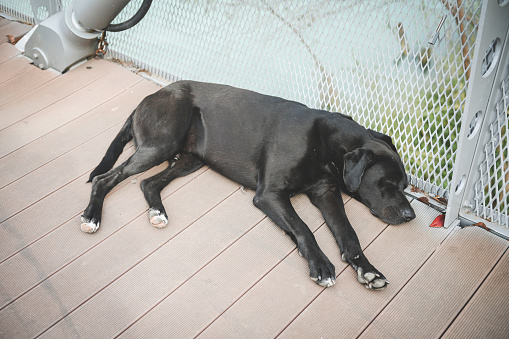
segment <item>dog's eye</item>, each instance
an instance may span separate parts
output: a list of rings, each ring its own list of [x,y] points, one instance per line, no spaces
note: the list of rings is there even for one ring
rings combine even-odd
[[[395,186],[399,187],[399,184],[394,180],[389,178],[385,178],[384,181],[384,183],[391,186]]]

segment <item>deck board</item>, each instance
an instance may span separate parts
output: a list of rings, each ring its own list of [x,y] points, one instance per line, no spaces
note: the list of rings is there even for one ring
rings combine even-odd
[[[95,81],[84,87],[78,91],[26,118],[2,130],[0,137],[0,158],[21,147],[30,142],[77,118],[88,111],[99,106],[117,95],[127,88],[141,81],[141,78],[130,72],[127,72],[119,66],[114,66],[111,71],[100,77]],[[21,80],[28,81],[28,78]],[[37,70],[39,73],[44,71]],[[22,73],[21,77],[26,73]]]
[[[19,74],[15,74],[12,78],[8,79],[0,84],[0,93],[3,93],[0,97],[0,105],[19,99],[22,95],[35,89],[58,76],[59,76],[59,73],[51,70],[47,71],[43,71],[31,65],[28,68],[21,70]],[[16,57],[10,60],[15,60],[24,63],[28,62],[20,57]],[[8,64],[9,62],[2,64],[3,65]]]
[[[361,336],[365,338],[391,338],[396,335],[409,338],[415,337],[422,333],[427,333],[427,337],[440,337],[452,321],[461,310],[500,258],[509,245],[507,241],[493,235],[480,228],[472,227],[455,231],[412,278],[409,282],[387,307],[382,311]]]
[[[13,45],[4,43],[0,49],[0,64],[2,64],[14,57],[20,54],[22,52]],[[3,82],[3,77],[1,78],[0,82]],[[2,20],[0,20],[1,24]]]
[[[7,52],[11,51],[13,55],[4,62],[0,63],[0,75],[1,73],[0,82],[0,88],[5,89],[2,85],[12,79],[18,76],[32,68],[32,65],[29,64],[26,59],[25,59],[19,55],[20,51],[13,46],[7,50]],[[16,81],[16,86],[20,87],[24,85],[31,85],[31,82],[25,82],[25,84],[17,83],[19,81]],[[9,53],[6,53],[6,55],[12,55]],[[16,51],[12,51],[13,47]]]
[[[470,337],[491,339],[492,338],[502,338],[507,337],[509,330],[509,294],[506,289],[502,289],[499,287],[507,285],[507,280],[509,276],[509,251],[506,250],[503,256],[466,306],[445,333],[443,338],[463,338]]]
[[[20,96],[15,100],[0,106],[0,113],[4,111],[9,112],[9,115],[4,117],[0,123],[0,130],[5,128],[36,113],[60,100],[81,89],[89,84],[98,80],[98,78],[112,70],[111,66],[93,59],[67,72],[65,76],[58,76],[43,85]],[[24,102],[24,105],[19,105],[18,101]]]
[[[0,171],[5,172],[0,178],[0,196],[2,195],[1,190],[8,185],[18,185],[14,182],[28,175],[36,169],[44,170],[40,166],[51,166],[49,163],[66,154],[82,144],[92,140],[102,134],[107,132],[107,139],[119,131],[123,123],[143,97],[154,92],[157,86],[145,81],[128,88],[104,104],[87,112],[73,121],[58,128],[53,132],[40,137],[37,141],[28,144],[14,152],[5,156],[0,163]],[[106,151],[105,143],[99,149]],[[93,159],[89,167],[96,165]]]
[[[32,27],[33,26],[28,25],[18,22],[14,21],[10,21],[6,19],[2,18],[0,18],[1,21],[6,22],[6,24],[1,26],[0,29],[0,44],[2,44],[8,42],[9,40],[7,36],[11,35],[14,37],[18,37],[27,33]]]
[[[163,169],[164,164],[122,182],[106,198],[101,229],[93,236],[79,231],[79,217],[88,201],[91,186],[86,181],[125,119],[143,97],[158,90],[158,86],[111,62],[93,59],[63,74],[41,70],[30,64],[11,44],[0,45],[0,89],[0,117],[0,337],[18,338],[45,337],[214,337],[396,337],[464,337],[474,333],[476,337],[501,338],[508,330],[507,323],[509,289],[505,281],[509,264],[508,242],[478,228],[446,230],[427,227],[438,212],[416,201],[412,201],[418,217],[410,223],[399,226],[388,226],[370,214],[368,209],[355,200],[346,198],[346,210],[368,258],[392,281],[387,289],[379,292],[368,291],[356,281],[354,272],[340,260],[338,248],[317,209],[303,195],[292,198],[298,212],[314,232],[320,246],[335,265],[338,278],[335,287],[324,289],[309,280],[307,264],[298,254],[293,243],[268,219],[252,205],[253,192],[242,188],[206,167],[186,177],[176,180],[163,190],[162,196],[169,215],[169,226],[161,230],[150,227],[147,217],[147,205],[139,188],[141,181]],[[118,161],[124,161],[134,151],[131,143]]]
[[[146,316],[137,321],[123,333],[122,337],[136,338],[140,335],[170,337],[194,337],[261,278],[289,254],[294,248],[293,244],[269,219],[265,218],[230,247],[163,300]],[[301,195],[294,202],[298,214],[306,216],[307,222],[311,229],[315,230],[324,222],[315,208]],[[162,327],[153,325],[158,323],[162,315],[175,325]],[[243,197],[244,203],[254,209],[251,202],[253,194]],[[188,295],[197,296],[189,301]],[[214,232],[222,232],[219,228]],[[304,271],[307,265],[303,264]]]

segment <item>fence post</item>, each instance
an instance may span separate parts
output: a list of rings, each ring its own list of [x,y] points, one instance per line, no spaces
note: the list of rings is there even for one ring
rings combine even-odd
[[[459,225],[461,211],[472,210],[474,206],[473,198],[474,186],[479,177],[478,168],[482,157],[483,147],[490,138],[489,128],[490,124],[496,117],[496,111],[492,108],[496,105],[498,89],[507,74],[509,66],[508,50],[509,24],[509,1],[499,1],[485,0],[483,4],[472,65],[471,77],[467,92],[467,96],[458,143],[445,222],[446,227]]]

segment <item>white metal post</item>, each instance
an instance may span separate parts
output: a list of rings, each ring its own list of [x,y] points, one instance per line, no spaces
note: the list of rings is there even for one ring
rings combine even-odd
[[[482,148],[489,137],[489,125],[495,118],[493,108],[497,101],[496,94],[502,80],[506,77],[509,70],[508,44],[509,30],[509,3],[503,6],[494,0],[489,0],[484,2],[477,36],[470,82],[467,93],[467,97],[458,144],[450,193],[445,223],[446,227],[460,223],[460,217],[468,216],[467,211],[473,208],[472,194],[475,183],[479,178],[477,171],[483,152]]]

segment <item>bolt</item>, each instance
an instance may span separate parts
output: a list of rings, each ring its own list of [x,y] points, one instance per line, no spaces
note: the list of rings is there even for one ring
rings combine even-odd
[[[471,201],[465,200],[463,203],[463,207],[470,209],[473,209],[474,207],[474,206]]]

